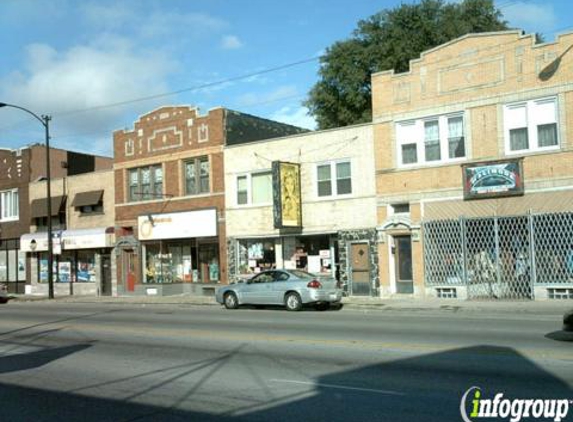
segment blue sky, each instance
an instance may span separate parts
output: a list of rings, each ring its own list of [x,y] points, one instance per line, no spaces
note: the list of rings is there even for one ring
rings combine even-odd
[[[314,121],[300,104],[317,79],[318,60],[272,72],[199,89],[187,89],[316,57],[335,41],[347,38],[359,21],[383,9],[398,6],[400,1],[346,0],[207,0],[201,1],[183,0],[83,1],[61,0],[0,0],[0,101],[27,107],[38,114],[51,114],[52,144],[57,147],[106,155],[111,155],[113,130],[131,127],[138,116],[163,105],[193,105],[205,112],[212,107],[221,106],[309,128],[314,128]],[[556,33],[573,29],[569,2],[565,0],[498,0],[497,4],[512,27],[543,33],[550,42]],[[43,140],[43,129],[39,123],[20,111],[3,108],[0,112],[0,147],[13,148]],[[98,108],[102,106],[185,89],[179,94],[119,106]]]

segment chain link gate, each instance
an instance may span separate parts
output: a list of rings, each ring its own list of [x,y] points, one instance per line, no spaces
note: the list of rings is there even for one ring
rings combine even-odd
[[[573,213],[557,213],[506,217],[462,218],[455,220],[436,220],[423,222],[425,283],[429,286],[445,288],[459,286],[467,287],[468,299],[533,299],[534,285],[573,285]]]

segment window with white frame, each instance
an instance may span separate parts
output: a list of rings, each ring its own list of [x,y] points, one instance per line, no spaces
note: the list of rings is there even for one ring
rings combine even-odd
[[[559,144],[557,125],[557,99],[552,97],[505,105],[504,110],[505,144],[507,153],[515,153],[557,148]]]
[[[397,154],[399,166],[403,166],[449,162],[465,158],[464,114],[453,114],[396,123]]]
[[[9,190],[0,192],[0,221],[5,221],[18,220],[19,216],[19,198],[18,189]]]
[[[351,165],[350,161],[347,160],[341,161],[317,164],[317,193],[318,197],[326,197],[342,195],[347,195],[352,193],[352,184]]]
[[[210,192],[210,173],[209,158],[206,156],[192,159],[184,163],[185,181],[185,195],[196,195]]]
[[[272,204],[272,174],[269,170],[268,171],[260,172],[237,176],[237,205],[257,205]]]

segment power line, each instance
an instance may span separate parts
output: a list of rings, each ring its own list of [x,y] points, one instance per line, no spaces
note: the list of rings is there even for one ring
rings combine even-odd
[[[62,117],[66,117],[81,113],[99,110],[121,106],[172,96],[186,92],[195,91],[208,88],[257,76],[290,68],[319,60],[318,56],[313,57],[258,71],[203,84],[177,90],[128,100],[95,106],[86,108],[52,113],[53,116]]]
[[[246,108],[256,107],[262,105],[283,101],[296,98],[301,98],[306,96],[306,94],[299,94],[295,95],[291,95],[277,98],[270,100],[262,101],[254,103],[250,103],[245,105],[237,105],[228,107],[229,109],[233,109],[237,108],[242,110]],[[107,134],[108,135],[118,129],[115,127],[104,131],[78,133],[74,134],[70,134],[59,136],[56,135],[52,136],[52,139],[62,139],[67,138]]]

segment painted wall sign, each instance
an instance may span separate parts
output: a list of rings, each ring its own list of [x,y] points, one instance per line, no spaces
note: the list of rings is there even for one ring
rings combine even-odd
[[[276,161],[272,162],[274,228],[302,228],[302,210],[301,195],[300,172],[300,165],[295,163],[291,163]]]
[[[466,164],[462,166],[464,190],[464,199],[469,200],[474,199],[524,195],[524,185],[522,163],[521,159],[515,160],[489,162]]]

